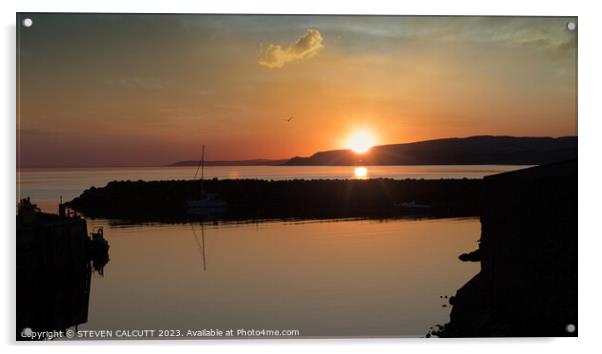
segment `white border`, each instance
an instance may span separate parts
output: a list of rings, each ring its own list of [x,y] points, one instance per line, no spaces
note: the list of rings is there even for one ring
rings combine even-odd
[[[601,202],[599,156],[602,151],[600,122],[602,118],[600,85],[602,81],[600,66],[602,62],[600,33],[602,14],[595,1],[576,1],[572,0],[529,2],[523,0],[473,1],[445,1],[415,0],[396,3],[376,0],[355,3],[318,0],[307,0],[295,2],[254,0],[248,2],[223,0],[213,2],[168,0],[164,1],[133,1],[115,0],[93,1],[60,0],[48,1],[22,0],[8,4],[2,3],[2,44],[1,66],[3,82],[0,97],[4,111],[1,130],[3,135],[1,161],[3,165],[0,215],[4,232],[0,236],[3,242],[2,277],[0,333],[2,346],[10,352],[40,351],[51,353],[102,353],[115,347],[131,350],[135,346],[144,346],[144,352],[159,353],[174,349],[184,352],[244,351],[263,353],[288,351],[303,353],[316,350],[341,351],[348,353],[357,353],[375,349],[382,352],[435,353],[445,352],[458,353],[478,352],[499,353],[521,350],[555,353],[590,352],[601,346],[597,342],[600,314],[600,276],[597,271],[600,267],[602,247],[600,226],[597,222]],[[135,342],[36,343],[32,345],[15,344],[13,340],[14,328],[14,257],[15,163],[15,13],[16,12],[101,12],[240,13],[400,14],[411,15],[534,15],[579,16],[579,153],[580,157],[579,208],[579,276],[579,339],[464,339],[442,340],[401,339],[291,340],[239,340],[235,341]]]

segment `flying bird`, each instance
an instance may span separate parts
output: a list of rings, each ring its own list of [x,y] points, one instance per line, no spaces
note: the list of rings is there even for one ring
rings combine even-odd
[[[293,121],[291,120],[295,118],[292,116],[287,119],[284,119],[288,122],[289,122]]]

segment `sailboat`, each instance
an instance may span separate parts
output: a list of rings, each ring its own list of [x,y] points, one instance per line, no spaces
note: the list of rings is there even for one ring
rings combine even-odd
[[[203,188],[204,174],[204,167],[205,145],[202,145],[202,154],[200,162],[195,174],[194,179],[198,176],[199,168],[201,172],[201,176],[200,180],[201,184],[200,198],[187,201],[189,215],[190,214],[199,215],[209,215],[214,213],[221,212],[226,208],[227,202],[220,198],[217,194],[211,193],[206,193]]]

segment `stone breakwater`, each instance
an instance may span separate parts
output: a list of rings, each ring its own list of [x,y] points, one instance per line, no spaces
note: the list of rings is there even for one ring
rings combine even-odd
[[[373,179],[365,180],[295,180],[279,181],[257,180],[215,180],[199,181],[114,181],[101,188],[90,188],[68,203],[68,207],[91,217],[158,220],[181,219],[189,217],[187,201],[197,199],[204,193],[213,195],[226,203],[225,209],[212,216],[217,219],[233,219],[237,220],[283,218],[393,217],[413,214],[443,216],[478,215],[482,180],[472,179],[416,180]]]

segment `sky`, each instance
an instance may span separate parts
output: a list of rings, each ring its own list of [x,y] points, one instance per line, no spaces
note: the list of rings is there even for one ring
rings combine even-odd
[[[567,31],[567,23],[576,18],[488,17],[321,16],[51,14],[20,14],[33,20],[32,27],[18,26],[17,138],[19,167],[159,166],[182,160],[200,159],[201,144],[206,144],[206,160],[281,159],[348,147],[350,136],[369,135],[375,145],[402,143],[438,138],[482,135],[545,136],[577,135],[577,31]]]

